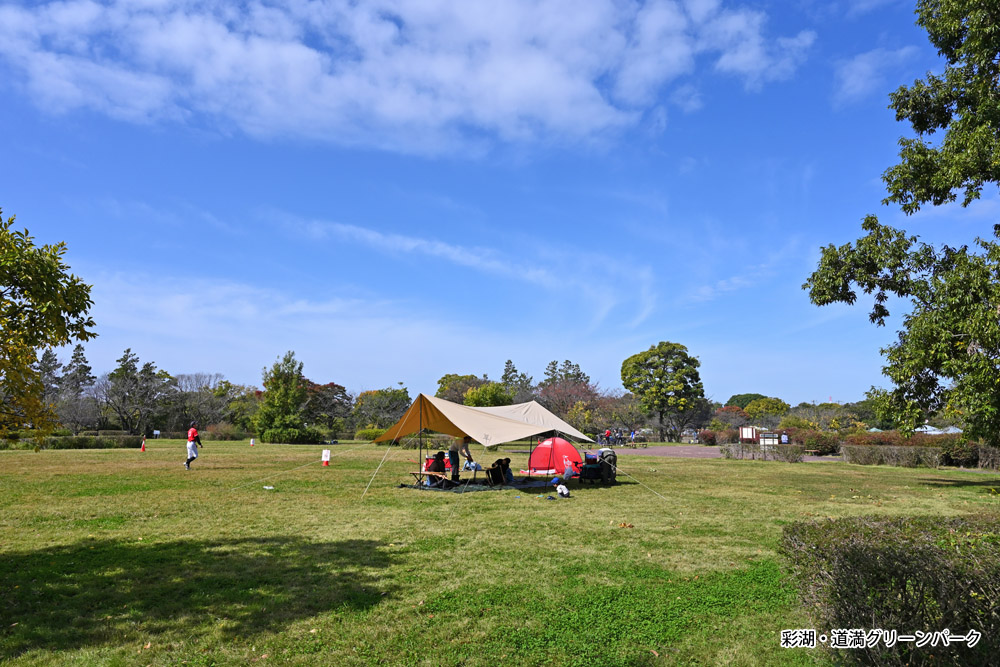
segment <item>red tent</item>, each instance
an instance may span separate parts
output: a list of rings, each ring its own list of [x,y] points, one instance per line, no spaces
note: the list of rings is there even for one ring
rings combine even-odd
[[[572,468],[573,474],[579,474],[583,463],[580,454],[570,442],[558,437],[552,437],[542,442],[535,447],[530,456],[528,470],[521,470],[522,474],[535,475],[557,475],[563,478],[566,468]]]

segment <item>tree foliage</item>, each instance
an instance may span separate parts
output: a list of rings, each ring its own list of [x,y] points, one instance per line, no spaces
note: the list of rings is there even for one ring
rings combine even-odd
[[[386,428],[392,425],[401,417],[412,402],[407,389],[401,386],[396,388],[389,387],[384,389],[361,392],[356,399],[353,412],[355,424],[358,428]]]
[[[14,216],[4,221],[0,209],[0,436],[30,424],[41,437],[55,426],[55,417],[45,398],[44,382],[35,367],[37,350],[59,347],[75,340],[84,341],[96,336],[93,332],[94,321],[87,315],[91,306],[90,287],[69,272],[69,267],[62,262],[66,248],[64,243],[36,246],[28,230],[13,230]]]
[[[699,399],[704,399],[704,392],[698,369],[700,363],[696,358],[689,355],[686,347],[677,343],[660,342],[647,350],[627,358],[622,365],[621,375],[624,387],[635,395],[646,412],[656,416],[661,439],[669,438],[673,441],[680,441],[681,432],[699,415]]]
[[[886,362],[883,371],[894,384],[891,390],[874,389],[869,394],[879,415],[908,431],[939,410],[965,418],[967,434],[1000,445],[1000,317],[1000,225],[994,227],[992,238],[976,239],[972,247],[936,247],[880,222],[870,214],[862,223],[863,236],[853,243],[823,248],[819,266],[804,286],[815,304],[855,303],[858,290],[874,296],[869,319],[880,327],[887,321],[890,296],[908,300],[912,308],[903,318],[897,341],[882,350]],[[960,200],[964,207],[981,196],[984,186],[1000,182],[1000,36],[1000,5],[962,0],[921,0],[917,6],[918,21],[945,61],[945,72],[900,88],[889,97],[898,121],[908,121],[917,136],[900,140],[900,162],[882,174],[889,193],[884,202],[897,204],[910,215],[926,204],[937,206]]]
[[[463,403],[468,406],[479,407],[486,407],[511,405],[513,401],[513,394],[504,384],[497,382],[488,382],[479,386],[468,389],[464,397]]]
[[[321,425],[329,429],[340,430],[344,425],[351,412],[353,405],[353,398],[343,386],[333,382],[319,384],[306,380],[307,397],[304,409],[304,417],[309,423]]]
[[[731,396],[724,405],[727,406],[735,406],[741,409],[745,409],[750,402],[758,399],[767,398],[765,395],[757,393],[744,393]]]
[[[122,429],[134,435],[146,434],[153,413],[176,388],[175,380],[164,371],[159,371],[151,361],[140,365],[139,357],[128,348],[117,361],[119,365],[111,372],[101,377],[95,387],[97,397],[103,409],[114,415]]]
[[[456,403],[462,403],[466,393],[470,388],[475,388],[487,383],[488,379],[485,375],[481,378],[474,375],[447,374],[438,379],[438,389],[435,396]]]
[[[779,423],[782,416],[789,412],[790,408],[789,404],[777,398],[767,397],[763,397],[750,402],[745,408],[745,412],[751,420],[769,429],[773,428]]]
[[[270,369],[262,370],[262,379],[264,390],[259,407],[253,418],[254,433],[261,434],[270,429],[290,430],[300,430],[304,428],[303,410],[307,399],[306,381],[303,375],[303,364],[295,359],[294,351],[288,351],[283,357],[275,362]]]
[[[535,390],[532,377],[523,372],[518,372],[512,360],[506,360],[501,378],[501,382],[510,392],[512,396],[512,403],[520,403],[532,401],[535,395]]]

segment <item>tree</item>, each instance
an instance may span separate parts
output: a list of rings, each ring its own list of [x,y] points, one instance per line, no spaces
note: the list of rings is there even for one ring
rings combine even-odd
[[[785,402],[776,398],[766,397],[753,400],[746,406],[745,411],[751,420],[760,424],[769,429],[773,429],[780,421],[782,416],[789,412],[790,406]]]
[[[731,406],[735,406],[744,410],[750,402],[758,399],[767,398],[765,395],[757,393],[745,393],[731,396],[728,401],[724,404],[726,407]]]
[[[578,402],[582,402],[589,407],[599,398],[598,388],[591,383],[589,375],[583,372],[578,364],[566,360],[560,365],[554,360],[546,366],[544,380],[538,385],[537,396],[539,403],[558,416],[565,417],[568,413]]]
[[[155,364],[147,362],[140,367],[138,357],[128,348],[118,360],[118,367],[98,380],[95,386],[97,398],[104,408],[116,416],[122,429],[132,434],[145,434],[152,415],[163,400],[176,390],[175,380],[164,371],[157,370]]]
[[[357,427],[387,428],[397,421],[401,417],[412,402],[406,388],[400,382],[400,387],[361,392],[356,399],[353,414]]]
[[[438,389],[435,396],[442,399],[457,403],[462,403],[466,392],[471,388],[477,387],[487,383],[489,378],[485,375],[481,378],[474,375],[445,374],[438,381]]]
[[[532,377],[523,372],[518,372],[512,360],[506,360],[504,370],[501,379],[501,383],[512,393],[512,403],[521,403],[533,400],[535,393]]]
[[[804,285],[815,305],[856,302],[856,289],[875,296],[869,318],[876,325],[885,326],[890,295],[909,300],[911,309],[903,318],[897,341],[882,350],[886,360],[883,371],[893,383],[892,390],[874,389],[869,393],[878,414],[908,432],[937,411],[964,417],[967,435],[1000,445],[1000,386],[995,381],[1000,369],[1000,225],[994,226],[992,238],[975,240],[974,247],[933,247],[898,229],[883,225],[871,214],[861,223],[865,235],[853,243],[823,248],[818,268]],[[961,191],[963,207],[980,197],[984,186],[1000,182],[1000,106],[1000,41],[997,36],[1000,9],[993,3],[977,3],[966,0],[920,0],[917,5],[918,24],[922,26],[946,63],[944,72],[899,88],[889,96],[898,121],[908,121],[917,136],[900,140],[900,162],[882,174],[889,194],[882,203],[896,203],[908,215],[927,204],[938,206],[956,201]]]
[[[100,409],[97,401],[90,391],[96,379],[92,374],[92,370],[85,356],[84,349],[80,343],[74,347],[70,361],[63,368],[63,374],[60,380],[60,388],[56,411],[60,423],[77,434],[82,429],[95,427],[100,418]]]
[[[714,418],[731,428],[736,428],[748,424],[750,420],[750,416],[740,407],[736,404],[730,403],[724,407],[720,408],[715,411]]]
[[[259,407],[253,419],[254,432],[263,437],[265,431],[273,429],[300,431],[304,429],[303,410],[307,399],[306,382],[302,372],[303,364],[295,359],[294,351],[288,351],[283,357],[275,362],[270,369],[265,368],[262,372],[264,391]],[[294,435],[290,441],[294,441]]]
[[[353,406],[353,398],[342,385],[332,382],[320,385],[306,380],[307,397],[304,412],[305,419],[310,423],[319,424],[329,429],[337,431],[344,429]]]
[[[513,401],[513,394],[506,386],[501,383],[495,382],[488,382],[488,383],[468,389],[464,397],[464,405],[476,407],[486,407],[511,405]]]
[[[61,378],[59,372],[62,366],[53,350],[49,349],[45,349],[35,364],[34,368],[38,374],[43,386],[43,399],[46,404],[50,406],[54,404],[57,399],[59,391]]]
[[[672,441],[679,441],[682,432],[698,414],[698,399],[704,399],[704,392],[698,369],[700,362],[689,354],[685,346],[669,342],[660,342],[647,350],[627,358],[623,363],[621,371],[623,386],[637,397],[646,413],[657,417],[661,441],[669,435]]]
[[[263,392],[254,386],[233,384],[224,379],[216,389],[216,393],[226,398],[225,420],[244,431],[253,431],[253,420],[262,402]]]
[[[191,374],[180,374],[175,377],[177,390],[173,398],[172,405],[163,407],[169,407],[167,418],[167,430],[186,430],[190,421],[196,420],[203,426],[218,424],[226,420],[230,395],[225,391],[229,385],[220,373],[193,373]]]
[[[94,321],[87,315],[91,306],[90,287],[68,272],[69,268],[62,260],[66,247],[64,243],[36,247],[27,230],[17,231],[12,229],[15,217],[4,220],[0,209],[0,437],[27,425],[33,426],[40,437],[55,427],[55,415],[45,401],[45,386],[37,371],[32,367],[36,360],[36,350],[59,347],[75,340],[84,341],[94,337]]]
[[[547,364],[545,371],[545,379],[540,383],[539,387],[545,387],[554,384],[564,383],[581,384],[590,384],[590,377],[582,371],[579,365],[568,360],[564,360],[560,366],[554,359]]]

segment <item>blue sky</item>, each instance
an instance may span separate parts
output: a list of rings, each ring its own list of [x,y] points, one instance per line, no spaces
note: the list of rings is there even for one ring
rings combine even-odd
[[[238,383],[260,384],[261,370],[291,348],[310,378],[360,391],[404,383],[412,393],[433,391],[443,373],[501,374],[506,359],[540,380],[547,361],[571,359],[604,388],[619,388],[622,360],[662,340],[683,343],[699,360],[707,396],[722,401],[734,393],[759,392],[789,401],[860,400],[869,386],[882,384],[880,350],[895,334],[868,324],[866,306],[816,308],[800,287],[815,267],[821,246],[856,239],[863,215],[873,213],[930,241],[964,243],[987,230],[997,199],[905,217],[883,205],[882,171],[896,161],[896,139],[908,133],[887,108],[887,92],[941,66],[907,3],[881,0],[775,2],[545,0],[484,3],[431,0],[245,2],[134,0],[127,2],[7,2],[0,4],[0,121],[4,148],[0,168],[0,206],[43,243],[67,241],[67,262],[93,289],[98,338],[85,346],[94,371],[107,372],[126,347],[172,373],[217,372]]]

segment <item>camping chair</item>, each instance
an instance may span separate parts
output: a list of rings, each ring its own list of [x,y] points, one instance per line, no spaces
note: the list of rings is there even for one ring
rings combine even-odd
[[[501,486],[505,484],[505,478],[503,470],[501,467],[495,465],[485,469],[486,480],[489,487]]]

